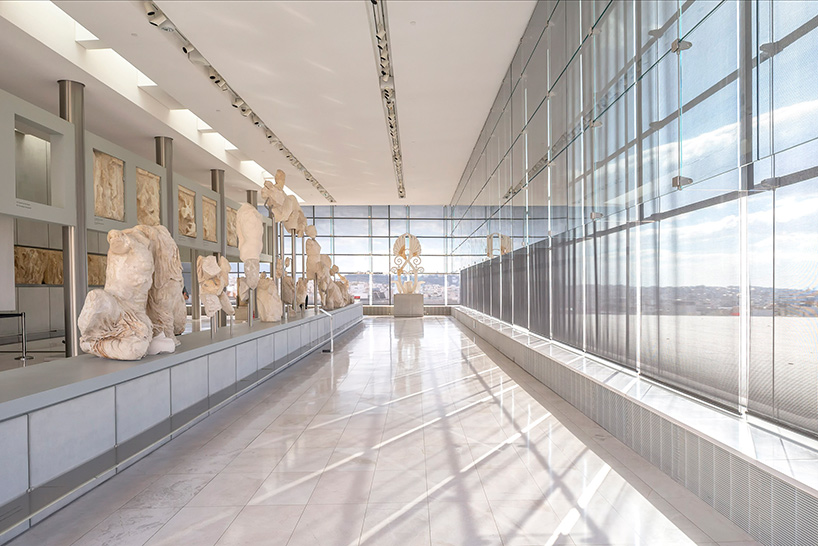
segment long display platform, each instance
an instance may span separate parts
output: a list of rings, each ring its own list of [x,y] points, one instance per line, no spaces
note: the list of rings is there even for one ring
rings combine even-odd
[[[148,453],[188,427],[272,375],[326,344],[330,338],[330,316],[310,311],[285,323],[255,323],[251,329],[246,323],[220,328],[212,339],[209,330],[183,335],[175,353],[151,356],[138,361],[114,361],[83,355],[1,373],[0,378],[0,491],[0,545]],[[361,322],[363,315],[362,305],[354,304],[331,312],[335,337]]]

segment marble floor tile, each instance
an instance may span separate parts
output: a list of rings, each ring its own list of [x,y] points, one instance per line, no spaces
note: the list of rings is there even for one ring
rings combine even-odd
[[[215,546],[244,546],[253,545],[276,546],[284,546],[289,542],[292,532],[295,528],[304,510],[303,505],[294,505],[290,506],[246,506],[233,521],[218,541]]]
[[[145,546],[177,546],[186,544],[200,546],[214,546],[241,511],[241,507],[184,507],[178,512],[147,542]]]
[[[179,509],[175,508],[150,508],[148,509],[120,509],[107,518],[79,540],[75,542],[73,546],[106,546],[110,545],[125,546],[141,546],[171,519]]]

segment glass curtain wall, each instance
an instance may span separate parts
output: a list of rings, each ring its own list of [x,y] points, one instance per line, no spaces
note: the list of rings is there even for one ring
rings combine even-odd
[[[446,256],[451,246],[449,234],[449,207],[441,206],[302,206],[308,222],[316,226],[321,252],[330,256],[350,284],[350,291],[365,304],[383,305],[391,304],[395,288],[390,270],[393,264],[392,247],[397,237],[407,232],[417,236],[421,244],[423,274],[419,276],[425,305],[459,304],[460,278],[458,274],[449,274]],[[301,272],[301,242],[296,250],[297,271]],[[285,255],[290,256],[290,236],[284,243]]]
[[[818,2],[767,0],[723,1],[621,0],[539,1],[451,202],[452,271],[460,271],[464,304],[637,371],[737,412],[749,411],[815,435],[818,426],[818,213],[818,71],[808,69],[818,48]],[[487,235],[506,234],[512,242],[508,255],[488,254]]]

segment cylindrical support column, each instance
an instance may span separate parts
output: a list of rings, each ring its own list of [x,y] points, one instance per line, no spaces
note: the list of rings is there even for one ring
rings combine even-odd
[[[317,313],[318,307],[318,277],[317,272],[314,276],[314,287],[313,285],[314,304],[313,306]]]
[[[216,253],[217,259],[222,256],[226,257],[226,206],[225,199],[224,170],[220,169],[211,169],[211,189],[219,194],[218,216],[219,220],[217,237],[219,242],[220,251]],[[218,322],[220,326],[227,326],[227,317],[226,313],[220,310],[218,313]]]
[[[248,296],[249,297],[248,304],[248,323],[252,328],[253,322],[253,311],[257,308],[256,295],[256,289],[250,289]],[[258,192],[255,190],[246,190],[247,203],[251,205],[256,209],[258,209]]]
[[[301,263],[302,269],[301,267],[302,278],[306,278],[306,251],[305,247],[306,239],[306,235],[301,238],[302,242]]]
[[[171,236],[175,238],[177,234],[178,224],[178,218],[171,212],[178,207],[173,206],[178,200],[178,196],[174,195],[173,184],[173,138],[164,136],[155,136],[155,151],[156,163],[160,166],[164,167],[166,171],[165,182],[166,186],[165,197],[165,202],[163,208],[166,212],[166,226]]]
[[[74,124],[75,150],[75,188],[76,226],[63,226],[63,250],[65,349],[66,357],[76,356],[80,354],[79,342],[78,317],[86,296],[88,284],[87,261],[87,236],[86,215],[84,121],[84,84],[67,80],[59,80],[59,99],[60,117]]]
[[[189,293],[192,308],[191,313],[191,317],[193,320],[197,320],[201,319],[201,310],[200,291],[197,267],[198,251],[191,249],[190,253],[191,259],[191,285]]]
[[[281,296],[282,304],[282,311],[285,322],[287,318],[287,309],[283,297],[283,279],[287,273],[284,258],[285,258],[284,253],[285,229],[282,223],[278,222],[279,240],[279,251],[280,255],[279,258],[282,269],[282,277],[279,282],[279,295]]]
[[[291,258],[292,272],[293,286],[294,294],[292,307],[294,312],[296,308],[296,296],[295,298],[296,290],[297,271],[296,262],[296,230],[292,228],[291,233]]]
[[[225,171],[221,169],[211,169],[211,189],[219,194],[219,212],[218,237],[220,249],[220,255],[225,256],[227,251],[226,228],[226,215],[225,186],[224,181]]]

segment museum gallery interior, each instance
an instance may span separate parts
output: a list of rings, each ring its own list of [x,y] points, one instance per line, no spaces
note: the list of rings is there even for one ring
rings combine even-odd
[[[0,543],[13,546],[448,545],[817,545],[818,541],[818,206],[818,2],[807,0],[582,0],[88,1],[0,1],[0,512]]]

